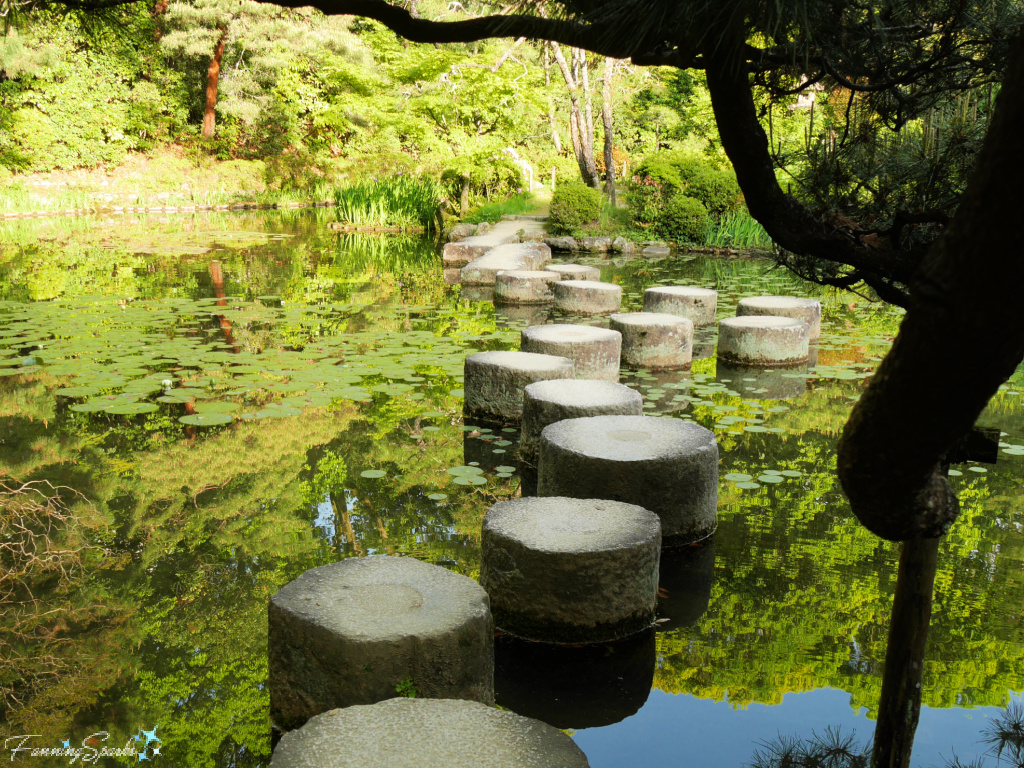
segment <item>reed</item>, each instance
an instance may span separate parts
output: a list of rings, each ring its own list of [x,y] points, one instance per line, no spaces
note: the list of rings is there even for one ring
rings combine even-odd
[[[396,176],[338,188],[333,193],[338,221],[358,226],[410,226],[417,225],[429,230],[434,228],[441,201],[440,187],[432,179],[417,179],[405,176]]]

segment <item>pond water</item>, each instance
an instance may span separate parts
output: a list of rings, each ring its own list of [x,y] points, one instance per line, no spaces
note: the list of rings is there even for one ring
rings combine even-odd
[[[480,521],[491,503],[520,493],[515,429],[463,423],[462,359],[477,350],[516,349],[522,326],[557,319],[546,310],[503,310],[446,282],[432,244],[412,239],[343,236],[326,228],[326,211],[288,213],[0,224],[0,480],[51,482],[78,520],[48,531],[66,570],[38,578],[32,602],[10,600],[0,615],[0,739],[34,733],[33,746],[75,745],[103,730],[115,746],[158,727],[147,754],[174,766],[267,765],[271,743],[266,653],[266,603],[270,594],[311,566],[380,553],[409,555],[478,577]],[[550,649],[498,638],[498,703],[568,729],[596,768],[631,765],[740,766],[780,735],[806,737],[835,726],[865,742],[873,730],[898,548],[869,534],[853,518],[835,477],[835,447],[847,414],[898,328],[900,312],[851,295],[826,293],[762,262],[682,255],[664,260],[592,260],[606,280],[623,285],[625,310],[639,309],[643,289],[656,284],[694,284],[720,291],[719,318],[732,315],[739,297],[764,294],[816,295],[823,303],[823,334],[812,366],[771,375],[715,366],[713,329],[700,332],[692,372],[623,374],[644,395],[646,413],[691,420],[715,431],[720,445],[719,529],[711,540],[663,558],[658,630],[608,648]],[[985,728],[1024,686],[1022,457],[1024,453],[1024,375],[1019,371],[992,401],[980,423],[1004,431],[998,465],[965,464],[951,470],[964,510],[941,548],[915,766],[981,755]],[[964,350],[950,350],[950,375],[970,375]]]

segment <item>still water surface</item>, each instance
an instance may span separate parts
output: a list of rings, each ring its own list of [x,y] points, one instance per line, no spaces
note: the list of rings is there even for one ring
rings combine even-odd
[[[0,478],[58,484],[81,522],[53,540],[90,545],[63,580],[42,580],[31,607],[0,615],[0,735],[37,734],[41,746],[109,730],[114,745],[157,725],[162,761],[175,766],[266,766],[270,751],[266,659],[266,600],[305,569],[347,557],[384,553],[414,556],[477,577],[480,521],[491,503],[520,493],[515,431],[462,421],[462,360],[474,351],[517,348],[522,326],[561,319],[544,310],[503,310],[447,282],[429,242],[338,235],[325,227],[324,211],[313,212],[9,224],[0,234]],[[716,432],[720,447],[719,528],[712,540],[664,559],[658,630],[610,648],[550,650],[498,638],[498,703],[569,729],[594,766],[742,766],[767,740],[839,726],[864,741],[872,732],[898,549],[863,530],[851,515],[835,476],[835,447],[844,419],[899,326],[900,312],[850,295],[825,293],[763,262],[683,255],[663,260],[594,260],[604,279],[624,285],[624,311],[639,310],[644,287],[687,283],[719,290],[719,318],[732,315],[739,297],[764,294],[813,295],[824,302],[823,333],[813,366],[770,375],[715,366],[713,329],[700,333],[692,372],[624,374],[623,381],[642,391],[647,413],[695,421]],[[961,465],[953,473],[964,511],[942,546],[915,766],[981,755],[984,726],[1024,687],[1021,607],[1024,531],[1020,463],[1024,454],[1024,377],[1018,370],[980,420],[1005,432],[997,466]],[[950,350],[950,371],[970,368],[969,350]]]

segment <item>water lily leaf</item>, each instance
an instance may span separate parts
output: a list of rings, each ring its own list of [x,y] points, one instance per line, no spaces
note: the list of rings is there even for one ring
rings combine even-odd
[[[225,413],[211,413],[205,414],[197,413],[179,417],[178,421],[191,426],[209,426],[230,423],[233,419],[232,415]]]
[[[377,470],[371,469],[369,470],[365,470],[360,473],[360,477],[373,479],[385,477],[387,473],[383,470]]]

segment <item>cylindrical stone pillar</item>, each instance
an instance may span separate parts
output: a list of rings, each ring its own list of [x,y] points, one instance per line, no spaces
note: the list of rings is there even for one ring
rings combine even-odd
[[[760,315],[750,315],[723,319],[719,324],[718,355],[720,359],[739,364],[770,367],[777,365],[792,365],[807,361],[809,353],[809,326],[804,322],[787,317]]]
[[[520,348],[524,352],[562,356],[571,359],[574,365],[574,377],[582,379],[598,379],[618,382],[622,336],[618,331],[583,325],[565,324],[549,324],[528,327],[522,331]]]
[[[482,529],[480,585],[489,593],[497,627],[516,636],[557,643],[605,642],[629,635],[650,626],[654,618],[661,542],[661,527],[657,515],[638,506],[603,499],[549,498],[516,498],[495,504],[486,515]]]
[[[301,729],[285,734],[272,755],[270,768],[456,768],[463,766],[482,768],[590,768],[585,755],[568,735],[543,722],[469,701],[400,698],[365,706],[356,706],[329,711],[312,719]]]
[[[643,308],[645,312],[673,314],[690,319],[696,328],[714,324],[717,307],[717,291],[691,286],[658,286],[646,289],[644,293]]]
[[[621,287],[615,284],[586,280],[569,280],[555,283],[553,287],[556,308],[574,314],[590,315],[616,312],[620,309],[622,292]]]
[[[562,279],[558,273],[553,271],[536,271],[515,270],[499,272],[496,277],[494,304],[511,305],[529,305],[550,303],[554,301],[554,295],[551,288],[552,284]]]
[[[788,317],[803,321],[809,325],[809,339],[812,341],[820,337],[821,325],[821,303],[812,299],[778,296],[747,297],[738,302],[736,316],[761,316],[766,315]]]
[[[718,447],[713,433],[697,424],[670,418],[639,416],[600,416],[565,420],[548,426],[542,431],[538,472],[538,495],[583,498],[605,498],[639,505],[656,513],[661,518],[663,539],[667,546],[690,543],[710,534],[716,527],[718,460]]]
[[[526,387],[519,450],[521,460],[535,466],[537,462],[541,432],[548,425],[565,419],[604,415],[642,415],[643,399],[639,392],[621,384],[598,380],[553,380],[531,384]]]
[[[321,712],[356,704],[369,704],[396,696],[396,687],[411,679],[420,695],[430,698],[463,698],[489,704],[493,702],[493,631],[486,593],[472,579],[409,557],[376,557],[348,559],[307,571],[269,598],[269,682],[272,718],[283,727],[296,727]]]
[[[599,268],[591,266],[572,264],[547,264],[545,270],[556,272],[560,275],[560,280],[567,280],[600,281],[601,277],[601,273]]]
[[[518,423],[522,416],[523,400],[523,391],[526,385],[538,381],[573,378],[573,362],[565,357],[514,351],[492,351],[473,354],[466,358],[464,366],[464,410],[467,416],[488,421]]]
[[[612,314],[609,319],[610,328],[622,334],[622,363],[628,367],[654,370],[685,369],[691,366],[694,325],[688,318],[662,313],[639,312],[637,313]]]

